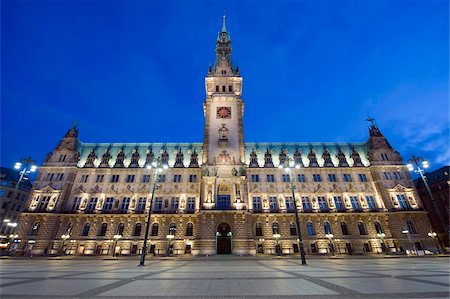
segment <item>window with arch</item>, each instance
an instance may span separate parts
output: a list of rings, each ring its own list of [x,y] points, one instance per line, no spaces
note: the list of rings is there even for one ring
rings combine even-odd
[[[169,235],[175,235],[176,233],[176,225],[175,223],[171,223],[169,226]]]
[[[381,225],[380,222],[376,221],[374,223],[375,228],[377,233],[383,233],[383,230]]]
[[[293,222],[291,222],[290,225],[290,235],[293,236],[297,235],[297,231],[296,224]]]
[[[273,234],[277,234],[281,233],[279,231],[279,226],[278,222],[274,222],[272,225],[272,228]]]
[[[82,236],[88,236],[90,228],[90,224],[89,223],[85,223],[82,230],[81,235]]]
[[[186,236],[193,236],[193,223],[188,223],[186,227]]]
[[[98,236],[104,236],[106,235],[107,227],[107,223],[102,223],[100,227],[98,232]]]
[[[66,226],[65,231],[64,229],[64,234],[70,235],[71,232],[73,227],[73,224],[69,222]]]
[[[132,236],[139,236],[141,235],[142,225],[141,223],[136,223],[134,227]]]
[[[324,224],[323,225],[325,234],[330,234],[332,233],[331,226],[329,222],[324,222]]]
[[[367,235],[367,232],[365,226],[363,222],[359,222],[358,225],[359,234],[362,235]]]
[[[30,236],[37,236],[40,226],[40,222],[37,222],[32,225],[28,234]]]
[[[232,85],[229,85],[228,90],[230,92],[232,92]]]
[[[262,226],[261,222],[257,222],[255,225],[255,235],[258,236],[263,236],[263,233]]]
[[[151,231],[151,236],[158,236],[159,227],[158,223],[154,223],[152,226]]]
[[[222,92],[226,92],[226,88],[223,84],[222,88]]]
[[[417,234],[418,232],[416,227],[413,221],[409,220],[407,222],[407,228],[410,234]]]
[[[119,223],[119,226],[118,224],[116,234],[119,235],[123,235],[124,227],[124,223]]]
[[[219,92],[219,87],[220,86],[216,85],[216,92]]]
[[[307,234],[308,236],[312,236],[316,235],[315,229],[313,223],[311,222],[307,222],[307,226],[306,224],[307,230]]]
[[[346,222],[341,222],[341,230],[343,235],[350,235],[349,232],[348,227]]]

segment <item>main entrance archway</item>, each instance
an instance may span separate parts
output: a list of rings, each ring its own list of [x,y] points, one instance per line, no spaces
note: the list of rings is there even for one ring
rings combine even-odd
[[[222,223],[218,225],[216,234],[217,254],[231,254],[231,246],[232,234],[230,225],[227,223]]]

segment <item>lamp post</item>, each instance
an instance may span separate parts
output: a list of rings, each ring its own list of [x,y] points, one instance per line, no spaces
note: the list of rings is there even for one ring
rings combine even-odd
[[[327,239],[328,237],[329,242],[332,255],[332,256],[336,255],[334,253],[334,247],[332,241],[332,240],[334,236],[333,234],[329,233],[325,235],[326,237]]]
[[[279,247],[279,240],[281,236],[279,233],[275,233],[277,234],[273,234],[273,236],[276,240],[276,246],[275,248],[277,256],[280,256],[281,255],[280,252],[281,251]]]
[[[162,173],[163,169],[167,169],[169,167],[166,165],[159,165],[159,157],[157,160],[150,165],[147,165],[147,169],[151,169],[153,168],[155,169],[154,173],[152,190],[149,207],[145,233],[143,246],[140,259],[140,263],[139,266],[144,266],[145,264],[145,258],[147,251],[147,247],[148,237],[151,219],[152,208],[154,196],[155,192],[157,188],[158,177],[158,173]]]
[[[165,237],[169,240],[168,241],[167,256],[170,256],[170,252],[171,242],[173,240],[175,236],[171,234],[169,234]]]
[[[386,235],[384,234],[386,233],[377,233],[377,236],[380,240],[382,252],[385,252],[385,246],[384,239]]]
[[[10,222],[7,218],[8,214],[10,211],[12,204],[11,204],[17,194],[20,183],[25,180],[28,179],[25,175],[30,173],[31,172],[35,172],[37,169],[37,164],[35,160],[34,160],[30,157],[26,158],[22,158],[17,162],[15,163],[14,168],[21,171],[19,173],[19,178],[16,184],[12,195],[8,201],[5,200],[6,207],[1,219],[2,222]],[[23,164],[23,169],[22,167]]]
[[[60,253],[63,253],[64,255],[64,247],[65,243],[67,240],[68,238],[69,240],[70,236],[69,234],[63,234],[61,237],[63,240],[61,247]]]
[[[296,224],[298,235],[299,248],[301,259],[301,263],[302,265],[306,265],[306,260],[304,247],[301,230],[299,217],[295,195],[294,176],[293,170],[289,167],[283,166],[285,165],[280,164],[278,167],[282,169],[285,169],[286,173],[289,173],[290,179],[290,184],[293,200],[295,212]],[[290,161],[288,165],[293,166],[297,169],[301,168],[299,167],[301,166],[297,164],[295,165],[290,163],[294,161]]]
[[[114,241],[113,252],[112,256],[115,257],[116,255],[116,247],[119,240],[120,238],[121,240],[122,236],[123,235],[117,234],[113,236],[115,243]]]
[[[437,238],[437,233],[432,231],[431,230],[428,234],[428,236],[432,238],[435,244],[438,254],[441,254],[441,252],[438,245],[436,238]]]

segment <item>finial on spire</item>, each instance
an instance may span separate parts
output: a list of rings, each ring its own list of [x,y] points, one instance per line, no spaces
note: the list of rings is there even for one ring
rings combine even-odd
[[[371,127],[376,127],[375,119],[371,117],[369,117],[365,120],[371,123]]]
[[[76,129],[77,127],[77,120],[74,120],[73,123],[73,129]]]
[[[227,31],[226,28],[226,18],[225,11],[224,9],[223,21],[222,32],[226,32]]]

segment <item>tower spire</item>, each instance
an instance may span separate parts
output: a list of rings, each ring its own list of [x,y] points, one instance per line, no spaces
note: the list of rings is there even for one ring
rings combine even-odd
[[[214,67],[214,71],[216,74],[219,70],[219,74],[223,75],[227,75],[234,74],[234,69],[232,61],[231,52],[232,52],[230,35],[227,31],[226,26],[226,16],[224,13],[223,18],[222,28],[219,34],[216,43],[216,59]]]
[[[226,27],[226,16],[224,11],[223,19],[222,32],[227,32]]]

